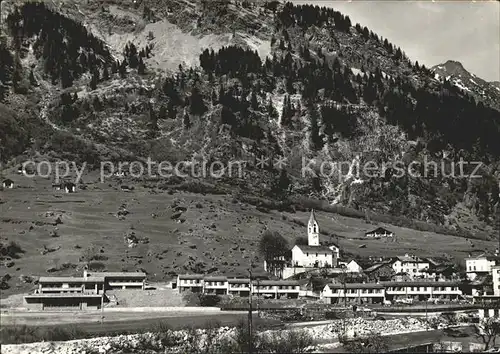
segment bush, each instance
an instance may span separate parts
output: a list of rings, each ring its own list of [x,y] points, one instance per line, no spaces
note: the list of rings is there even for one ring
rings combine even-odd
[[[168,323],[161,321],[153,326],[152,332],[155,333],[160,344],[165,348],[172,347],[179,344],[180,339],[174,332]]]
[[[378,333],[373,332],[363,337],[345,341],[343,344],[344,349],[352,353],[380,353],[387,352],[388,348],[387,339],[383,337]]]
[[[7,244],[0,244],[0,260],[4,257],[8,257],[16,259],[20,258],[19,254],[21,254],[25,252],[21,247],[21,246],[14,241],[12,241]]]
[[[200,298],[200,306],[207,307],[216,307],[221,302],[221,298],[219,296],[215,295],[202,295]]]
[[[275,332],[271,335],[263,336],[260,346],[259,351],[269,353],[305,353],[314,351],[313,344],[314,342],[312,337],[306,331],[294,330],[292,331],[287,331]]]
[[[65,341],[77,339],[88,338],[89,334],[78,327],[74,325],[58,326],[43,328],[32,326],[11,326],[3,327],[0,333],[0,344],[15,344],[36,342],[45,341]]]
[[[261,353],[305,353],[313,351],[313,338],[306,332],[302,330],[290,331],[275,331],[271,334],[258,334],[256,330],[250,335],[246,322],[241,321],[236,327],[236,333],[232,338],[228,338],[217,344],[217,353],[246,353],[251,351]]]

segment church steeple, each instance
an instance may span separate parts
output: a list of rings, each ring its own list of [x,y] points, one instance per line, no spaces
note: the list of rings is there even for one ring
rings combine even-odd
[[[314,209],[312,209],[308,224],[308,245],[311,246],[319,246],[319,225],[315,217]]]

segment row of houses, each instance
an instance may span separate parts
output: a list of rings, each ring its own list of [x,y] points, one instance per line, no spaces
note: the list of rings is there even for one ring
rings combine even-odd
[[[82,277],[41,277],[38,281],[38,288],[31,294],[24,296],[24,305],[29,309],[37,310],[56,309],[60,310],[63,309],[73,310],[82,309],[99,309],[103,307],[104,303],[108,301],[106,294],[106,290],[123,289],[131,289],[144,290],[146,278],[146,274],[142,272],[94,272],[85,270]]]
[[[453,300],[462,298],[462,292],[459,281],[389,281],[373,283],[331,283],[324,286],[318,297],[324,302],[334,304],[343,302],[367,304],[406,299],[421,301],[432,299]],[[177,287],[180,293],[190,292],[201,293],[208,295],[229,295],[246,297],[250,295],[267,297],[276,299],[283,298],[290,298],[309,297],[312,293],[308,280],[255,280],[217,276],[210,277],[199,274],[184,274],[177,277]]]
[[[369,304],[382,303],[386,301],[408,300],[425,301],[430,299],[451,300],[461,299],[463,295],[460,286],[460,282],[444,281],[388,281],[390,282],[370,283],[355,284],[357,283],[340,284],[338,283],[326,285],[322,292],[321,297],[327,303],[336,304],[344,301],[348,302],[365,303]]]
[[[298,298],[300,291],[300,282],[293,280],[279,280],[259,279],[250,281],[250,278],[230,278],[223,276],[206,276],[199,274],[186,274],[177,276],[177,287],[180,293],[188,292],[201,293],[208,295],[229,295],[247,297],[251,294],[266,297],[278,299],[283,297],[290,298]]]

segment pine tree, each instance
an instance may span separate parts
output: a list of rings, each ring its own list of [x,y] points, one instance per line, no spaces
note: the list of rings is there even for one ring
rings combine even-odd
[[[127,73],[127,64],[125,60],[123,60],[118,69],[121,78],[125,78]]]
[[[29,76],[29,80],[31,85],[34,86],[38,86],[38,83],[34,75],[33,69],[32,71],[31,69]]]
[[[138,74],[140,75],[144,75],[145,73],[146,67],[145,65],[142,57],[140,57],[138,65]]]
[[[190,113],[194,114],[195,115],[202,115],[205,113],[206,109],[203,99],[197,87],[193,87],[189,101],[190,107]]]
[[[98,70],[94,70],[94,71],[92,75],[91,82],[90,80],[89,86],[91,90],[95,90],[97,88],[97,84],[99,80],[99,74]]]
[[[270,117],[272,118],[276,118],[278,117],[278,113],[272,102],[271,97],[268,102],[267,109],[267,111]]]
[[[103,71],[103,80],[107,81],[107,79],[108,81],[110,77],[109,74],[108,68],[105,64]]]
[[[154,109],[153,105],[150,102],[149,107],[149,117],[151,130],[156,131],[160,130],[159,129],[158,124],[158,120],[156,115]]]
[[[20,54],[16,51],[14,62],[14,69],[12,75],[12,85],[16,93],[17,93],[20,86],[20,83],[22,79],[22,67],[19,55]]]
[[[291,182],[285,169],[281,169],[278,177],[274,180],[271,188],[271,192],[274,197],[281,200],[285,199],[288,195],[289,187]]]
[[[284,126],[290,126],[291,124],[291,118],[292,118],[294,114],[289,95],[285,95],[283,103],[283,108],[282,113],[281,124]]]
[[[191,123],[190,119],[189,114],[185,111],[183,119],[183,122],[185,129],[190,129],[191,125]]]
[[[257,111],[259,108],[259,106],[257,98],[256,92],[253,90],[251,94],[251,108],[255,111]]]
[[[167,111],[166,107],[162,104],[160,107],[158,115],[158,118],[163,120],[167,118],[168,117],[167,112]]]
[[[175,119],[177,115],[177,110],[175,105],[174,104],[172,99],[170,99],[167,105],[167,112],[168,118],[173,119]]]
[[[319,133],[319,129],[318,114],[317,110],[315,106],[311,101],[308,108],[309,109],[310,123],[311,124],[310,131],[310,136],[312,148],[314,150],[319,150],[322,148],[323,142],[321,137]]]

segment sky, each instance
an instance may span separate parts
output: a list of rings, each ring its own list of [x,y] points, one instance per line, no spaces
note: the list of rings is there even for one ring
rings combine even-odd
[[[407,54],[412,61],[418,60],[419,64],[424,64],[428,67],[443,63],[449,60],[455,60],[461,62],[466,70],[488,81],[500,81],[500,1],[441,0],[434,2],[430,0],[414,1],[392,0],[388,1],[372,0],[335,1],[323,0],[292,0],[293,3],[300,4],[307,3],[315,5],[331,7],[350,17],[352,24],[359,23],[398,46]]]

